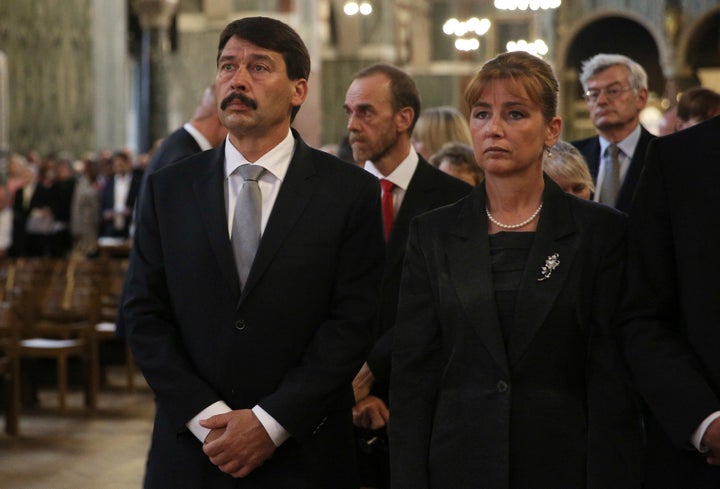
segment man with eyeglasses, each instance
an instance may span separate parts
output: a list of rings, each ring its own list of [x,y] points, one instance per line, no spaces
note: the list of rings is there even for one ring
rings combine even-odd
[[[600,53],[583,62],[580,79],[588,105],[590,117],[598,136],[572,142],[585,157],[596,187],[593,200],[610,205],[625,212],[629,211],[633,195],[643,167],[647,145],[654,136],[640,124],[639,115],[647,103],[648,93],[646,71],[637,63],[624,55]]]

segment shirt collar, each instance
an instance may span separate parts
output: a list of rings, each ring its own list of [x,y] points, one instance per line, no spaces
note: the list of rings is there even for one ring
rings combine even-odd
[[[183,128],[193,137],[200,147],[202,151],[208,150],[212,148],[212,146],[205,136],[196,128],[190,123],[184,123]]]
[[[371,161],[366,161],[364,168],[370,173],[374,175],[379,179],[387,179],[406,192],[410,182],[419,162],[418,156],[415,150],[411,146],[409,153],[403,161],[399,164],[392,173],[384,177]]]
[[[252,164],[260,165],[279,180],[282,181],[286,175],[294,149],[295,141],[290,129],[288,129],[288,134],[281,142],[254,162]],[[225,151],[225,175],[227,179],[240,165],[251,164],[231,143],[228,136],[226,136]]]
[[[639,123],[634,130],[623,140],[617,143],[617,145],[624,155],[625,154],[631,160],[641,135],[641,126]],[[611,143],[600,135],[599,138],[601,149],[601,155],[605,155],[606,149]]]

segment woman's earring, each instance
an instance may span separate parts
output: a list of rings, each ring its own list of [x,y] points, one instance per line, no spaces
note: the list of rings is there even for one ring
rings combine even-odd
[[[550,147],[546,147],[547,157],[551,157],[552,156],[551,149]]]

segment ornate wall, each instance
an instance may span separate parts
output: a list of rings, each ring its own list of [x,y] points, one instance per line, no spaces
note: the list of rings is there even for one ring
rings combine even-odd
[[[173,54],[173,63],[171,63],[171,73],[169,79],[172,89],[170,106],[171,110],[170,119],[171,127],[179,127],[191,117],[206,87],[214,82],[216,71],[215,62],[219,29],[210,28],[189,32],[184,32],[178,40],[178,51]]]
[[[341,107],[351,74],[378,59],[397,63],[415,76],[426,106],[445,104],[461,105],[463,79],[498,48],[499,38],[485,47],[489,51],[470,59],[438,45],[437,23],[447,15],[483,14],[477,2],[458,0],[372,0],[376,10],[371,19],[349,18],[342,13],[343,0],[288,0],[273,2],[237,0],[181,0],[176,46],[167,63],[170,97],[168,116],[170,126],[177,127],[190,117],[205,86],[213,80],[215,71],[214,59],[218,33],[229,20],[257,8],[266,16],[273,6],[282,5],[283,17],[296,25],[311,45],[314,73],[310,83],[318,95],[302,110],[299,120],[321,135],[312,139],[320,144],[336,142],[345,130],[346,120]],[[33,148],[43,153],[69,150],[78,155],[85,151],[132,146],[137,137],[137,89],[133,61],[128,51],[127,1],[121,0],[0,0],[0,50],[7,56],[8,100],[0,120],[7,120],[9,149],[23,152]],[[718,12],[718,0],[565,0],[553,18],[529,13],[529,35],[546,37],[552,50],[548,57],[563,80],[563,114],[568,129],[574,128],[577,134],[593,129],[587,126],[579,96],[576,67],[567,66],[567,53],[583,28],[613,16],[630,20],[645,29],[658,50],[659,76],[692,76],[697,69],[687,57],[714,38],[699,31],[718,31],[709,12]],[[676,5],[682,6],[674,36],[668,36],[666,7]],[[703,54],[703,60],[720,60],[720,52]],[[519,13],[501,15],[507,21],[517,20]],[[711,61],[710,69],[720,67],[720,61]],[[460,3],[467,8],[455,13]]]
[[[91,0],[3,0],[0,4],[0,49],[7,55],[9,96],[9,141],[11,150],[23,152],[32,149],[45,153],[53,151],[68,150],[77,154],[94,147],[93,115],[93,102],[94,82],[92,64],[92,19]]]
[[[661,112],[671,105],[679,92],[691,86],[699,84],[699,66],[712,73],[720,67],[720,46],[707,31],[713,31],[716,40],[718,35],[717,23],[713,23],[712,13],[720,14],[717,0],[669,0],[653,2],[643,2],[635,0],[577,0],[564,2],[558,13],[557,46],[551,60],[560,79],[561,110],[564,121],[563,137],[570,140],[596,134],[587,113],[587,105],[582,99],[578,77],[581,61],[599,52],[621,53],[629,56],[639,62],[647,70],[650,95],[647,109],[643,115],[649,116],[643,122],[650,131],[654,130]],[[702,49],[702,63],[695,63],[689,59]],[[706,28],[699,28],[698,22],[706,18]],[[707,85],[717,90],[717,86]]]

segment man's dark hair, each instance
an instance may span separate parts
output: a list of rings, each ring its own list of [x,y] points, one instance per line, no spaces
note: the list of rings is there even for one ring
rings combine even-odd
[[[130,157],[127,152],[126,152],[122,150],[118,150],[112,153],[112,159],[116,158],[120,158],[126,162],[130,162]]]
[[[267,17],[246,17],[232,22],[226,26],[220,36],[216,63],[219,59],[220,55],[229,40],[234,37],[246,40],[262,48],[277,52],[281,54],[286,65],[288,78],[292,80],[308,79],[310,72],[310,56],[304,43],[295,30],[283,22]]]
[[[259,17],[247,17],[233,21],[225,27],[220,36],[216,64],[219,60],[222,51],[229,40],[235,36],[262,48],[281,53],[286,66],[287,75],[290,80],[309,79],[311,65],[309,53],[304,43],[295,30],[283,22],[267,17],[257,16]],[[300,108],[300,106],[292,108],[291,119],[292,121]]]

